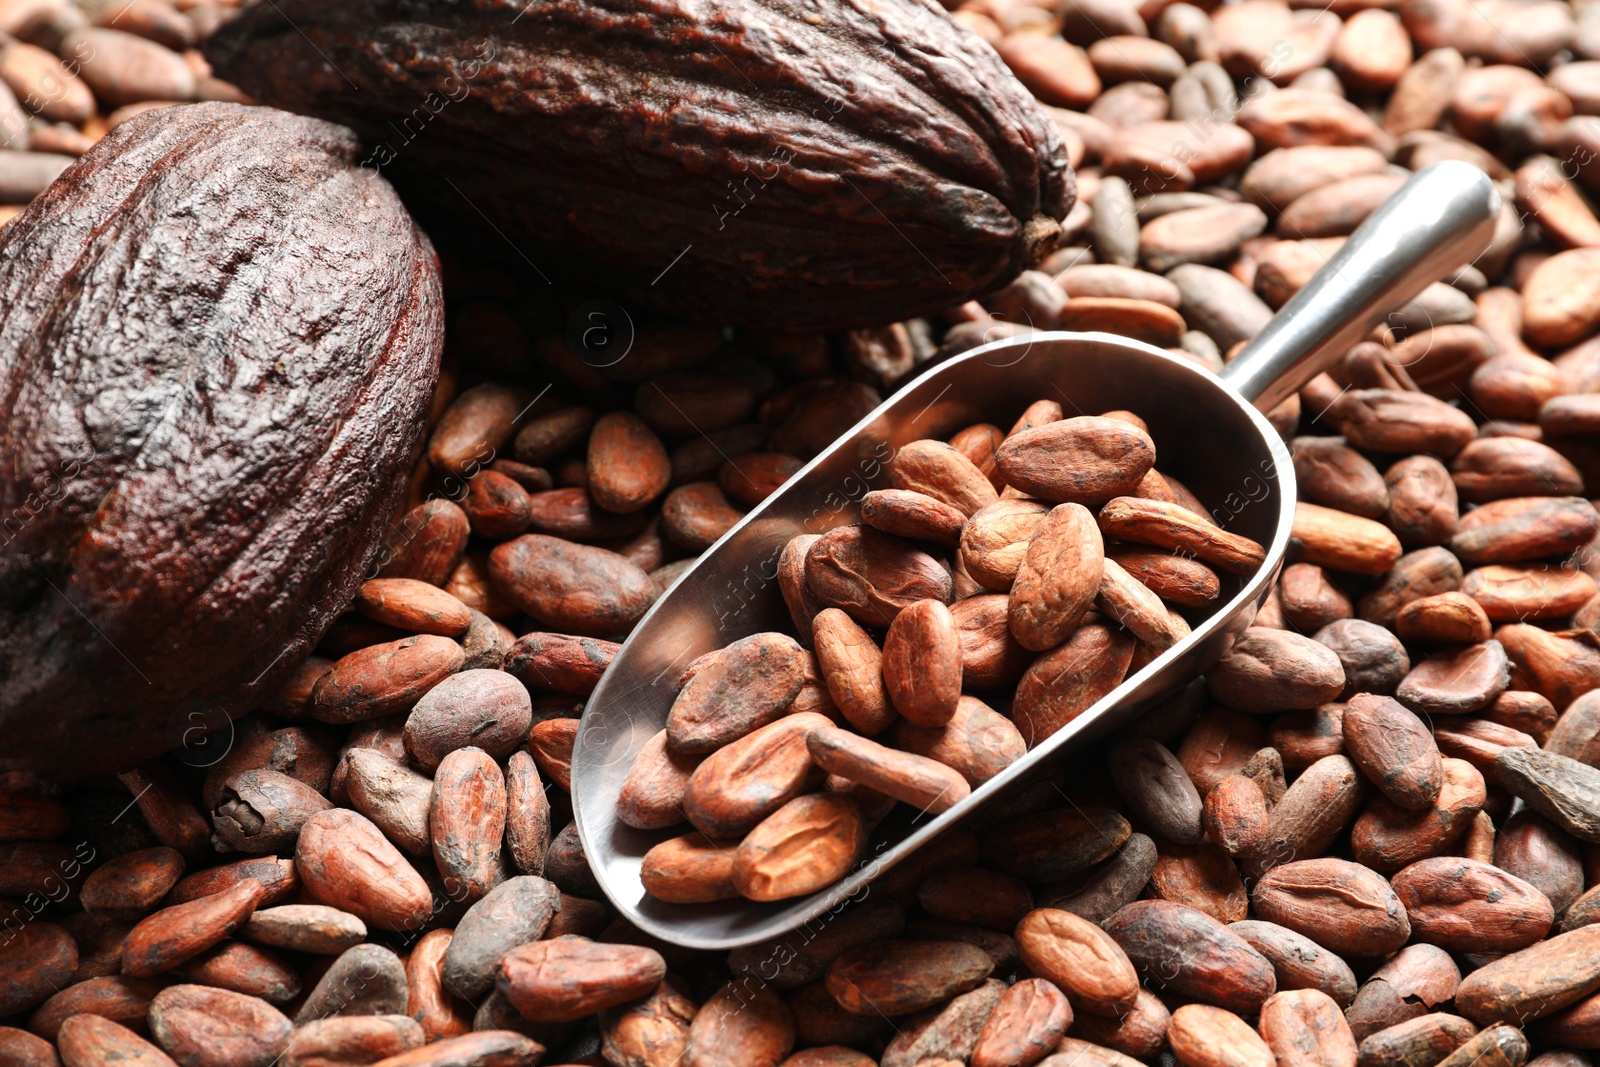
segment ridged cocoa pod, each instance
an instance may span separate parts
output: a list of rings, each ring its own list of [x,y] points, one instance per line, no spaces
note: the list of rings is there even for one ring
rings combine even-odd
[[[76,776],[125,765],[191,739],[190,731],[261,702],[311,649],[361,584],[420,444],[443,341],[442,297],[434,252],[380,176],[355,166],[358,146],[348,130],[264,109],[213,103],[144,112],[83,156],[0,235],[0,431],[10,445],[0,481],[0,509],[13,518],[48,485],[58,496],[8,535],[0,576],[0,721],[8,740],[0,763],[38,765]]]
[[[1073,199],[1073,180],[1059,133],[995,54],[937,9],[909,0],[860,11],[840,9],[818,24],[807,6],[770,0],[741,0],[709,24],[691,3],[614,12],[588,4],[529,7],[512,0],[474,6],[375,0],[333,6],[299,0],[250,12],[211,38],[208,54],[219,72],[261,101],[350,123],[371,140],[374,166],[395,165],[396,181],[448,218],[477,230],[487,220],[549,269],[578,251],[638,297],[711,320],[810,333],[885,323],[949,306],[995,288],[1047,252]],[[407,151],[395,132],[424,98],[434,101],[426,151]],[[668,134],[651,86],[681,84]]]

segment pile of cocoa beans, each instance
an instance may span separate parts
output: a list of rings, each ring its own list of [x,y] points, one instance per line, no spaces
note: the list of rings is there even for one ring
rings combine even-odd
[[[949,810],[1192,631],[1179,607],[1203,610],[1217,600],[1223,584],[1213,566],[1248,578],[1265,562],[1262,545],[1216,526],[1187,487],[1155,468],[1156,450],[1144,420],[1131,411],[1067,418],[1056,400],[1038,400],[1024,409],[1008,435],[988,423],[965,427],[949,443],[924,438],[901,445],[887,466],[889,486],[860,498],[860,523],[793,538],[779,555],[777,578],[795,628],[812,652],[784,633],[757,632],[691,662],[662,729],[636,754],[618,800],[619,818],[635,829],[694,828],[657,844],[643,856],[641,876],[645,891],[664,902],[704,903],[741,896],[765,902],[805,895],[835,883],[857,865],[871,830],[900,802],[925,815]],[[1010,713],[1004,716],[964,688],[999,696]]]
[[[7,222],[111,128],[148,109],[193,101],[248,102],[238,88],[216,77],[196,46],[236,11],[239,0],[96,0],[82,4],[60,0],[0,0],[0,226]]]
[[[0,777],[0,1063],[28,1067],[334,1067],[486,1067],[536,1063],[624,1067],[1022,1067],[1437,1067],[1586,1067],[1600,1032],[1600,513],[1600,222],[1589,202],[1600,178],[1600,5],[1548,0],[1408,0],[1295,7],[1271,0],[1206,7],[1153,0],[973,1],[953,15],[990,41],[1057,120],[1078,165],[1079,199],[1054,258],[989,298],[922,319],[827,338],[768,335],[641,319],[624,358],[585,361],[568,322],[587,292],[538,303],[511,268],[459,259],[445,263],[452,329],[427,452],[370,583],[281,694],[232,726],[199,716],[193,741],[161,760],[66,786],[19,772]],[[912,373],[983,341],[1036,328],[1108,329],[1171,348],[1215,371],[1412,170],[1444,157],[1472,160],[1499,181],[1508,203],[1490,251],[1425,292],[1272,415],[1293,450],[1301,494],[1290,561],[1251,630],[1205,679],[886,872],[859,901],[773,942],[723,955],[657,943],[615,916],[597,887],[571,822],[570,756],[585,701],[627,631],[693,556]],[[217,2],[0,0],[0,202],[22,204],[126,109],[230,94],[184,52],[227,12]],[[1010,719],[1014,702],[977,683],[963,652],[963,695]],[[807,678],[815,715],[837,707]],[[1222,526],[1234,503],[1200,502]]]

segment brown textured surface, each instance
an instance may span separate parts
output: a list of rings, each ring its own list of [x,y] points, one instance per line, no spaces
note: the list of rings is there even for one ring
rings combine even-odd
[[[249,706],[310,649],[355,591],[409,471],[438,368],[443,310],[434,252],[381,178],[353,167],[357,147],[348,130],[263,109],[211,104],[148,113],[125,123],[81,159],[0,236],[0,488],[0,513],[12,520],[0,566],[0,724],[9,740],[0,763],[29,761],[68,776],[116,768],[183,742],[186,730]]]
[[[487,0],[481,3],[294,0],[260,5],[213,37],[207,51],[218,72],[264,102],[350,124],[369,140],[370,158],[430,212],[478,230],[485,216],[549,276],[569,270],[579,257],[607,267],[606,276],[654,303],[717,321],[816,331],[880,323],[949,306],[1002,284],[1032,260],[1031,250],[1071,206],[1073,182],[1059,134],[989,47],[953,23],[932,0],[826,5],[789,0],[744,0],[712,6],[681,0],[648,6],[629,0],[526,4],[525,0]],[[691,244],[683,260],[651,284]]]

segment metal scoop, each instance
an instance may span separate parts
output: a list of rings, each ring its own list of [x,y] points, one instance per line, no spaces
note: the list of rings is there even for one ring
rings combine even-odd
[[[1104,333],[1038,332],[988,344],[941,363],[903,388],[808,464],[706,551],[637,625],[592,695],[578,733],[572,764],[572,795],[578,832],[597,881],[621,914],[644,931],[675,944],[698,949],[729,949],[776,937],[866,894],[873,879],[1019,782],[1204,672],[1250,623],[1277,574],[1290,537],[1296,494],[1291,456],[1263,416],[1434,280],[1470,261],[1487,246],[1501,203],[1488,176],[1466,163],[1444,162],[1421,171],[1369,219],[1219,376],[1151,345]],[[1193,632],[991,781],[938,817],[908,811],[903,804],[875,830],[863,860],[849,877],[815,894],[771,904],[736,900],[697,905],[665,904],[646,895],[640,880],[641,858],[652,845],[691,828],[644,833],[619,822],[616,799],[635,755],[665,724],[682,670],[697,656],[759,631],[794,631],[776,581],[778,555],[792,537],[858,521],[859,498],[884,486],[895,449],[918,438],[943,439],[973,422],[1010,426],[1027,404],[1038,399],[1057,399],[1069,416],[1127,408],[1146,419],[1157,448],[1157,466],[1194,490],[1220,525],[1267,546],[1266,562],[1251,578],[1228,578],[1212,612]]]

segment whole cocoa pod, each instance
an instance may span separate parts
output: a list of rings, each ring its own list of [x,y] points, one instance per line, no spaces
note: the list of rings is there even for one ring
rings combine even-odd
[[[356,166],[356,138],[340,127],[263,108],[205,104],[147,112],[116,128],[0,234],[0,618],[0,726],[9,740],[0,762],[27,762],[77,775],[120,767],[193,738],[192,732],[256,704],[314,645],[357,589],[413,462],[438,369],[443,337],[442,296],[434,251],[381,176]]]
[[[873,325],[943,308],[997,287],[1048,252],[1073,199],[1073,179],[1059,133],[995,53],[925,0],[887,0],[870,8],[830,7],[825,18],[786,0],[730,0],[712,20],[688,0],[605,6],[499,0],[463,5],[443,0],[367,0],[338,4],[295,0],[255,7],[211,37],[206,51],[218,73],[264,102],[350,124],[368,138],[373,167],[393,166],[395,179],[421,209],[477,231],[486,220],[548,272],[582,254],[633,297],[711,320],[809,333]],[[667,84],[677,86],[665,110],[656,94]]]

